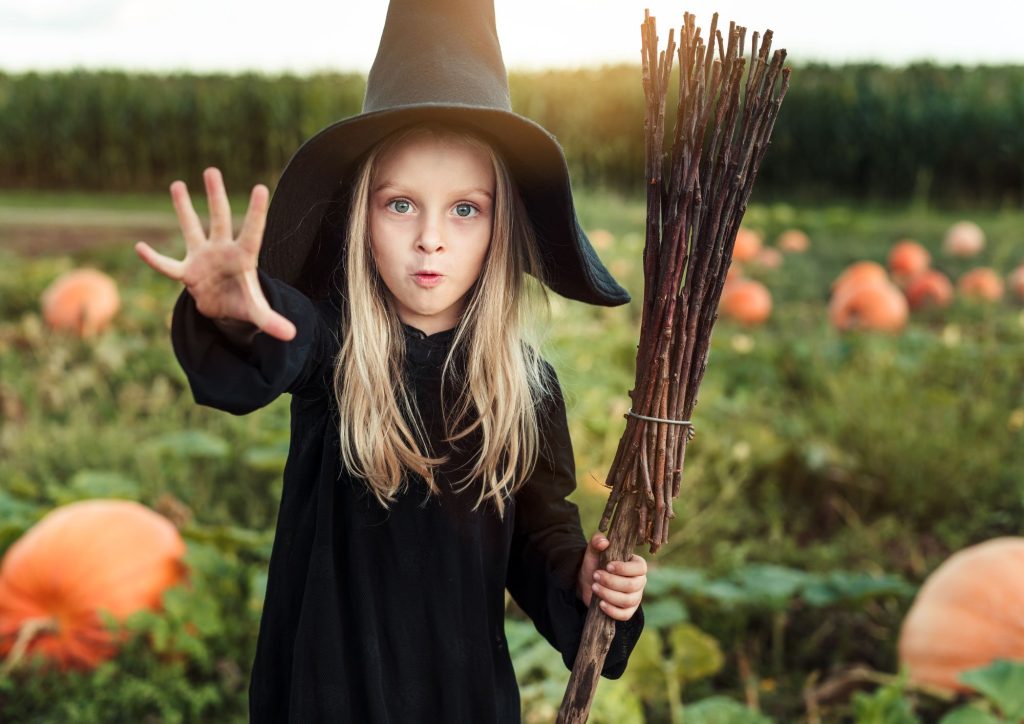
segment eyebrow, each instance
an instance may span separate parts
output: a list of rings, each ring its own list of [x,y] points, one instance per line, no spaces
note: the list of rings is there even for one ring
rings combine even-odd
[[[461,196],[465,196],[474,193],[485,195],[489,199],[493,199],[493,194],[488,190],[481,188],[470,188],[454,192],[454,195]],[[384,189],[389,188],[399,191],[405,190],[401,186],[390,181],[385,180],[374,188],[371,193],[375,194]]]

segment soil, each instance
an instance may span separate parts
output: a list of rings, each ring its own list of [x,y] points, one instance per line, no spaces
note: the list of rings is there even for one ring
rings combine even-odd
[[[181,241],[181,232],[175,212],[168,206],[167,210],[144,209],[117,209],[82,207],[26,207],[0,206],[0,252],[8,250],[26,256],[41,256],[64,253],[73,253],[114,246],[132,246],[137,241],[144,241],[159,250],[161,246],[172,246]],[[243,218],[232,215],[233,229],[240,229]],[[204,230],[208,230],[208,225],[204,222]]]
[[[0,250],[9,250],[24,256],[34,257],[65,253],[73,253],[97,248],[124,244],[130,246],[136,241],[144,241],[158,249],[180,236],[180,231],[176,226],[128,225],[107,226],[54,224],[0,224]]]

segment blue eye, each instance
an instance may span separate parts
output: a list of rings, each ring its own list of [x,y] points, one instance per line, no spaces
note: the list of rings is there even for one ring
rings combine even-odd
[[[404,199],[395,199],[387,204],[387,207],[390,208],[400,214],[406,214],[411,208],[411,203]]]
[[[462,218],[471,218],[474,211],[478,214],[479,212],[473,205],[466,203],[461,203],[456,206],[456,214]],[[466,213],[462,213],[464,209]]]

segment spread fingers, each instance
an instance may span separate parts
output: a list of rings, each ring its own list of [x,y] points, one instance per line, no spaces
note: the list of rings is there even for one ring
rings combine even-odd
[[[139,257],[152,268],[171,279],[177,281],[182,281],[184,274],[184,262],[168,257],[157,252],[145,242],[139,241],[135,244],[134,248]]]
[[[206,240],[206,236],[199,218],[194,209],[186,184],[182,181],[177,180],[170,185],[172,201],[185,242],[188,251],[196,248]]]

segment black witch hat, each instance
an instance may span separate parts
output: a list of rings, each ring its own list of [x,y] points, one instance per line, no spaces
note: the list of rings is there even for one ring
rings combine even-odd
[[[539,242],[547,286],[562,296],[594,305],[617,306],[631,299],[601,262],[579,223],[575,211],[565,157],[558,140],[537,123],[512,111],[508,81],[496,31],[493,0],[391,0],[376,58],[368,76],[361,114],[330,124],[305,141],[288,162],[278,182],[269,207],[258,266],[316,299],[330,295],[331,275],[341,264],[352,174],[371,147],[396,129],[422,121],[452,122],[470,128],[490,142],[503,157],[525,203]]]

